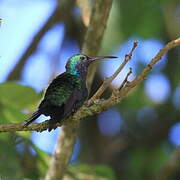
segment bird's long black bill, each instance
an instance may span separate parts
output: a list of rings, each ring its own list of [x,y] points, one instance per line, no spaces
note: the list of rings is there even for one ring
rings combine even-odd
[[[99,56],[95,57],[89,57],[89,60],[92,61],[101,60],[105,59],[118,58],[117,56]]]

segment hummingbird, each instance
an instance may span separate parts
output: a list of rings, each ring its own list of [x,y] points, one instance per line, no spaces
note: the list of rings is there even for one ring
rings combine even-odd
[[[26,127],[34,121],[41,115],[50,116],[50,118],[48,126],[48,131],[50,131],[57,128],[56,124],[63,121],[63,120],[67,118],[74,113],[83,105],[84,101],[86,101],[88,97],[88,90],[86,80],[87,76],[88,68],[91,63],[95,61],[100,60],[111,58],[118,58],[114,56],[104,56],[90,57],[86,55],[82,54],[75,54],[69,58],[65,66],[66,70],[65,72],[59,75],[51,82],[46,91],[44,97],[39,105],[37,109],[31,116],[25,124],[24,127]]]

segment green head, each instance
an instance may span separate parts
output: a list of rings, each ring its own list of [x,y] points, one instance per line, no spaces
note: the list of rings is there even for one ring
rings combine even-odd
[[[89,65],[93,62],[97,60],[100,60],[110,58],[118,58],[114,56],[104,56],[90,57],[86,56],[88,55],[81,54],[77,54],[75,55],[74,55],[68,59],[68,61],[66,65],[66,72],[67,72],[73,75],[77,75],[82,77],[86,77],[87,72]]]

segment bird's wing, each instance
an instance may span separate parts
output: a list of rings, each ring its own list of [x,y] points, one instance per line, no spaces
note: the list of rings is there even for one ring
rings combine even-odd
[[[64,107],[64,111],[63,118],[67,118],[69,116],[74,112],[82,105],[85,100],[84,95],[83,97],[83,92],[81,90],[77,89],[75,89],[69,97]]]
[[[44,97],[45,97],[54,92],[54,91],[57,87],[61,87],[65,82],[66,84],[67,79],[69,79],[69,74],[65,73],[63,73],[59,75],[54,79],[53,80],[50,84],[46,90]]]
[[[48,91],[48,95],[45,96],[43,100],[39,106],[39,109],[43,109],[47,107],[53,106],[60,107],[64,105],[69,98],[73,92],[71,89],[67,89],[67,88],[63,86],[59,86],[57,89],[57,87],[53,89],[51,89]]]
[[[72,83],[74,82],[78,79],[70,74],[64,73],[55,78],[51,83],[47,89],[45,94],[44,98],[39,107],[39,109],[47,109],[47,107],[54,106],[64,108],[62,109],[61,109],[64,113],[63,117],[67,117],[71,112],[75,110],[82,104],[81,101],[84,101],[84,97],[86,93],[81,89],[79,89],[78,83]]]

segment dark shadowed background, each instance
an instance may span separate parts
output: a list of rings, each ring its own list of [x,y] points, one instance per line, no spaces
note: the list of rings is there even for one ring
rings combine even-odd
[[[170,167],[170,172],[163,170],[174,155],[179,152],[180,140],[180,53],[178,48],[170,50],[155,67],[145,81],[118,105],[111,108],[99,115],[87,118],[82,121],[78,139],[70,162],[73,166],[69,170],[69,174],[74,175],[79,172],[101,174],[105,179],[140,180],[162,179],[161,173],[168,173],[168,179],[175,180],[180,179],[180,159],[178,165]],[[43,94],[44,90],[54,77],[65,70],[65,63],[70,56],[81,51],[87,22],[88,10],[84,12],[82,21],[82,11],[73,0],[67,8],[60,9],[61,1],[49,0],[0,0],[0,17],[2,21],[0,29],[0,123],[15,123],[24,121],[36,108]],[[104,99],[113,88],[119,85],[131,66],[133,73],[129,80],[133,79],[167,42],[178,37],[180,33],[180,5],[178,0],[114,0],[102,46],[99,55],[116,55],[120,58],[104,61],[100,64],[96,64],[98,68],[92,86],[90,96],[97,90],[104,78],[110,76],[118,67],[132,46],[134,40],[139,40],[139,45],[133,55],[132,59],[120,75],[113,81],[112,86],[104,93]],[[0,179],[38,179],[44,176],[47,170],[49,161],[49,155],[52,154],[61,128],[50,133],[46,131],[41,133],[33,132],[0,133]],[[89,0],[78,0],[79,4],[90,9],[90,4],[94,2]],[[41,116],[37,122],[44,121],[47,117]]]

